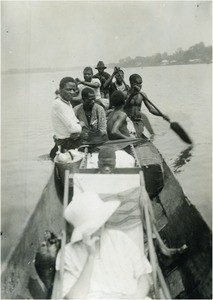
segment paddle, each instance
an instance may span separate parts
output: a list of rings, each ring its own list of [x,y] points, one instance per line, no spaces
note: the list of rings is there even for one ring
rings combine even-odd
[[[176,122],[171,122],[169,118],[160,111],[143,93],[143,100],[147,101],[150,105],[154,107],[157,112],[158,112],[159,116],[162,116],[164,119],[165,120],[170,123],[170,128],[185,142],[189,144],[192,144],[192,141],[189,136],[183,128]],[[115,71],[117,72],[125,86],[125,87],[128,91],[129,89],[124,80],[120,74],[118,69],[119,68],[115,67]]]
[[[128,137],[130,138],[115,140],[109,140],[101,144],[85,144],[78,147],[78,151],[79,150],[86,147],[95,147],[95,148],[100,150],[100,149],[105,147],[108,146],[108,147],[110,146],[114,148],[116,150],[120,150],[127,147],[127,146],[141,144],[147,142],[143,139],[145,138],[134,138]]]

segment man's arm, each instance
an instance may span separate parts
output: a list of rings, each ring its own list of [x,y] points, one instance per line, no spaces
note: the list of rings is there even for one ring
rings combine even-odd
[[[88,254],[88,256],[82,271],[79,277],[76,282],[72,287],[65,297],[65,299],[85,299],[89,291],[90,287],[90,283],[95,257],[95,255],[97,251],[97,246],[98,248],[97,242],[99,242],[99,238],[97,237],[92,237],[89,235],[84,234],[86,235],[83,236],[83,241],[82,241],[86,246]]]
[[[109,88],[107,87],[110,85],[115,74],[115,70],[110,77],[106,80],[103,86],[103,89]]]
[[[98,79],[96,79],[96,82],[92,82],[94,83],[90,82],[82,81],[78,79],[76,79],[76,80],[78,84],[82,84],[89,87],[93,88],[97,88],[101,86],[100,80]]]
[[[140,92],[140,94],[142,97],[142,99],[145,105],[151,114],[152,113],[154,115],[158,116],[162,116],[156,108],[155,110],[155,107],[151,105],[152,104],[148,102],[147,99],[148,99],[146,94],[144,92]]]
[[[85,299],[89,291],[90,285],[90,281],[92,273],[94,262],[95,257],[94,254],[93,255],[89,255],[87,259],[82,272],[80,276],[76,282],[70,290],[65,297],[65,299]]]
[[[77,104],[83,103],[82,102],[82,97],[80,92],[78,95],[72,98],[72,101],[75,102],[75,101],[80,103]]]
[[[107,128],[106,114],[104,108],[99,105],[97,109],[98,109],[98,130],[100,130],[102,134],[106,134],[107,132],[106,128]]]
[[[86,86],[93,88],[97,88],[100,87],[100,83],[96,82],[94,83],[83,81],[81,83]]]

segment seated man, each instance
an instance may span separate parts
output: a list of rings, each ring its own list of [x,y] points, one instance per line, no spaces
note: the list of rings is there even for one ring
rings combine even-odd
[[[104,225],[120,205],[120,201],[116,200],[110,200],[103,202],[96,192],[88,191],[75,196],[65,210],[64,216],[67,221],[75,227],[71,237],[71,242],[65,246],[65,253],[61,254],[61,250],[59,251],[56,262],[56,270],[60,270],[61,255],[64,257],[63,298],[70,299],[141,299],[145,298],[149,291],[149,286],[148,275],[152,270],[151,266],[145,255],[141,252],[134,242],[123,232],[119,230],[109,229]]]
[[[99,140],[99,143],[106,141],[108,139],[106,129],[106,117],[105,110],[99,105],[95,103],[95,93],[93,89],[88,87],[82,90],[82,95],[83,103],[78,105],[74,107],[74,111],[76,116],[78,120],[82,122],[83,129],[82,130],[82,136],[81,134],[82,139],[88,141],[88,142],[92,142],[92,140],[97,141]]]
[[[125,97],[122,91],[114,91],[111,97],[111,101],[112,105],[115,109],[109,113],[107,121],[107,130],[109,138],[109,139],[113,140],[120,139],[125,139],[131,137],[127,126],[127,115],[123,110],[125,102]]]
[[[75,94],[76,88],[76,84],[73,78],[69,77],[64,77],[60,82],[59,87],[59,91],[56,98],[53,102],[51,114],[53,130],[54,130],[54,135],[55,141],[57,146],[61,146],[61,151],[70,149],[76,147],[76,141],[79,137],[81,133],[82,129],[80,122],[76,117],[72,106],[70,102],[73,98]],[[57,147],[53,147],[56,149],[54,151],[50,151],[53,159],[57,150]]]

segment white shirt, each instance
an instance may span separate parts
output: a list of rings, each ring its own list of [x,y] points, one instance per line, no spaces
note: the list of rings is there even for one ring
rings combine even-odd
[[[99,87],[98,88],[94,88],[90,87],[94,90],[95,94],[95,99],[97,100],[101,99],[100,87],[101,85],[100,80],[97,78],[92,78],[91,82],[89,83],[99,83]],[[79,84],[78,86],[79,92],[80,97],[81,95],[81,100],[82,98],[81,94],[83,89],[87,87],[89,87],[83,84]]]
[[[77,118],[74,113],[72,105],[64,100],[59,96],[54,100],[52,107],[51,116],[53,129],[55,134],[56,138],[61,139],[69,138],[72,133],[81,133],[82,129],[78,119]]]
[[[138,280],[142,274],[146,274],[151,272],[152,268],[145,255],[143,255],[133,241],[124,233],[122,231],[105,229],[102,235],[100,243],[100,251],[98,252],[94,262],[93,270],[90,283],[90,289],[86,299],[109,298],[121,298],[135,293],[138,285]],[[68,293],[79,277],[81,273],[87,258],[87,251],[85,245],[81,242],[73,244],[70,243],[65,246],[64,265],[63,297]],[[56,270],[59,270],[60,266],[60,251],[59,251],[56,262]]]
[[[115,82],[114,82],[117,89],[118,90],[122,91],[122,92],[126,91],[126,88],[123,82],[121,85],[119,85]]]

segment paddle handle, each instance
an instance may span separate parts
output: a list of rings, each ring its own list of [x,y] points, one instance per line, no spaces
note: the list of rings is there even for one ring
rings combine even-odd
[[[161,115],[163,118],[165,120],[171,124],[171,122],[168,116],[164,115],[150,100],[143,94],[144,99],[155,108],[156,112],[157,110],[160,116]]]

